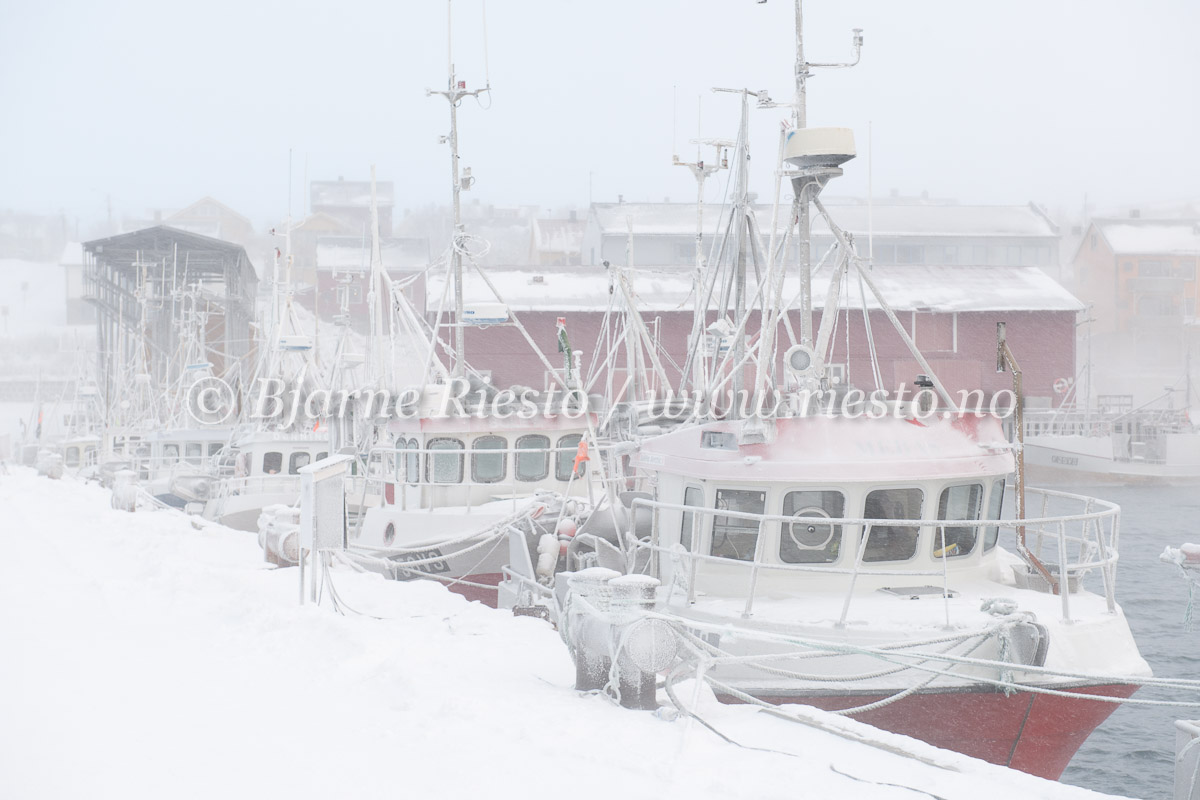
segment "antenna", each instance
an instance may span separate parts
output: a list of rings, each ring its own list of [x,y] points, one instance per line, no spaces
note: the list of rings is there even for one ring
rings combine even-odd
[[[450,144],[454,224],[452,238],[452,263],[454,275],[455,309],[454,335],[455,355],[452,377],[462,377],[465,373],[465,329],[463,319],[463,280],[462,259],[466,238],[461,218],[461,191],[470,188],[475,181],[468,167],[460,178],[457,119],[457,108],[464,97],[478,97],[482,94],[490,92],[490,78],[482,89],[468,90],[466,82],[456,80],[452,52],[452,0],[447,0],[448,78],[446,90],[426,90],[426,96],[437,94],[448,100],[450,112],[450,132],[448,136],[439,137],[439,141]]]

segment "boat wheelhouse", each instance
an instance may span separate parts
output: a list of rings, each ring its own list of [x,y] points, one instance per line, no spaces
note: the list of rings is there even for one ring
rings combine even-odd
[[[1116,707],[1112,702],[1070,698],[1071,693],[1118,698],[1131,696],[1137,680],[1151,674],[1114,599],[1119,508],[1100,501],[1056,492],[1038,491],[1039,517],[1018,520],[1006,514],[1014,458],[997,419],[971,416],[930,419],[796,417],[773,420],[773,435],[766,443],[740,444],[740,422],[716,423],[673,432],[641,444],[634,460],[652,494],[632,502],[651,516],[651,534],[637,543],[634,565],[662,582],[657,611],[713,658],[706,677],[724,700],[810,704],[964,753],[1050,778],[1057,778],[1081,743]],[[1000,545],[1014,538],[1018,556]]]
[[[250,531],[258,530],[258,518],[263,509],[271,505],[295,505],[300,500],[300,469],[330,454],[328,435],[314,433],[257,431],[239,438],[221,457],[218,474],[220,479],[214,496],[205,504],[204,515],[230,527]]]

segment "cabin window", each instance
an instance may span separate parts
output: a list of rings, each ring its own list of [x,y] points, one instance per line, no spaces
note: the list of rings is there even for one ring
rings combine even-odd
[[[210,457],[215,455],[221,451],[223,447],[222,443],[215,442],[208,445],[208,454]]]
[[[525,435],[516,440],[515,467],[517,480],[528,482],[544,480],[547,476],[549,471],[549,455],[550,441],[548,437],[541,435]]]
[[[80,463],[80,449],[77,447],[68,447],[66,450],[64,462],[67,467],[77,467]]]
[[[683,547],[690,553],[693,549],[693,543],[699,527],[698,522],[701,518],[691,511],[683,511],[682,518],[680,541]],[[683,505],[691,507],[702,507],[704,503],[704,494],[702,488],[695,486],[689,486],[685,489]]]
[[[979,520],[982,507],[983,484],[969,484],[948,487],[942,491],[939,502],[937,519],[942,520]],[[978,526],[970,525],[959,526],[946,525],[935,528],[933,548],[934,558],[967,556],[974,550],[978,533]]]
[[[83,463],[88,466],[96,464],[97,447],[89,446],[84,449],[83,458]]]
[[[328,457],[328,452],[319,452],[314,460],[318,461],[322,460]]]
[[[989,497],[987,519],[992,520],[999,520],[1001,517],[1005,486],[1005,481],[1001,479],[994,482]],[[986,527],[984,534],[984,553],[996,547],[999,534],[999,525]]]
[[[185,443],[185,457],[188,462],[195,464],[199,464],[203,459],[203,452],[204,450],[203,443]]]
[[[880,523],[865,526],[864,535],[868,536],[863,556],[863,562],[901,561],[912,558],[916,551],[920,527],[913,525],[892,525]],[[867,496],[864,508],[864,518],[870,520],[920,520],[923,492],[918,488],[890,488],[871,491]]]
[[[743,561],[754,561],[761,520],[719,515],[714,515],[710,551],[711,555]],[[762,515],[765,511],[766,492],[747,490],[717,489],[715,507],[719,511],[727,511]]]
[[[419,452],[420,444],[417,439],[413,438],[408,440],[407,448],[408,448],[406,469],[407,475],[407,483],[415,485],[420,482],[420,454]]]
[[[272,475],[280,473],[283,461],[281,452],[269,452],[264,454],[262,466],[262,470],[264,474]]]
[[[176,463],[179,459],[179,448],[178,444],[164,444],[162,448],[162,459],[164,463],[168,465]]]
[[[307,452],[299,451],[291,454],[289,458],[289,474],[294,475],[299,474],[300,469],[307,466],[311,463],[311,455]]]
[[[557,481],[569,481],[574,471],[574,463],[582,437],[579,433],[560,438],[558,442],[555,463],[555,476]],[[576,477],[582,476],[586,470],[586,461],[580,463],[580,469]]]
[[[831,563],[837,560],[842,536],[842,525],[824,522],[830,518],[837,519],[844,517],[845,501],[843,494],[836,491],[793,491],[786,494],[783,501],[782,516],[794,517],[794,521],[782,522],[779,546],[779,558],[785,563]]]
[[[504,437],[491,435],[477,438],[474,442],[473,449],[477,451],[490,450],[502,452],[475,452],[472,456],[472,481],[478,483],[494,483],[503,481],[506,475],[506,451],[508,444]]]
[[[428,446],[429,453],[426,462],[426,481],[432,483],[460,483],[463,478],[463,441],[452,438],[434,438],[429,441]]]

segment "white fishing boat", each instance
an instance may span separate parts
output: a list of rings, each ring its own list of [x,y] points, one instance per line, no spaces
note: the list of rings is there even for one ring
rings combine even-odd
[[[654,705],[656,672],[677,707],[689,706],[672,688],[684,677],[700,678],[724,701],[779,705],[806,703],[1042,777],[1057,778],[1085,737],[1150,675],[1115,598],[1119,507],[1093,498],[1026,488],[1021,460],[1021,401],[1016,402],[1016,442],[1007,441],[1002,419],[957,406],[875,285],[869,268],[818,197],[856,152],[850,130],[805,127],[805,86],[813,68],[857,64],[862,39],[856,30],[854,59],[846,64],[814,64],[804,59],[801,7],[796,1],[797,84],[791,124],[781,132],[774,217],[791,219],[780,240],[773,224],[764,277],[753,281],[741,256],[732,263],[733,273],[707,279],[732,295],[731,347],[714,348],[698,378],[707,397],[744,386],[758,397],[782,398],[759,413],[690,425],[628,445],[640,491],[625,495],[629,524],[616,547],[582,529],[570,544],[565,572],[547,579],[516,537],[500,595],[505,606],[545,608],[576,657],[579,688],[605,689],[634,704]],[[923,372],[914,402],[891,400],[872,354],[873,393],[833,381],[827,364],[847,363],[833,331],[854,283],[883,310]],[[742,90],[742,122],[733,159],[733,204],[745,205],[749,98],[773,108],[770,97]],[[783,256],[794,247],[800,258],[800,332],[793,332],[783,289]],[[837,243],[816,268],[809,264],[809,218],[812,208],[824,218]],[[998,369],[1014,372],[1014,396],[1020,397],[1020,369],[999,328]],[[828,278],[819,326],[813,327],[812,275]],[[779,209],[780,185],[786,178],[794,190],[791,210]],[[748,217],[743,241],[753,241],[755,227]],[[776,341],[792,340],[780,359]]]

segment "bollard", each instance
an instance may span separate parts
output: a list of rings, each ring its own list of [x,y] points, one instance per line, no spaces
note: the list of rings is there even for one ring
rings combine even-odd
[[[627,708],[643,710],[657,709],[656,692],[656,673],[653,657],[648,660],[638,651],[645,648],[647,635],[652,641],[655,635],[654,623],[644,619],[644,613],[654,610],[660,580],[647,575],[626,575],[609,581],[614,627],[613,638],[624,637],[625,646],[616,661],[621,705]],[[652,652],[656,647],[651,643],[649,648]]]
[[[138,492],[136,481],[137,474],[131,470],[119,470],[114,473],[111,501],[111,505],[113,509],[129,512],[135,512]]]
[[[594,567],[571,574],[569,578],[570,593],[579,601],[591,607],[582,612],[573,608],[568,621],[571,631],[571,643],[576,665],[576,690],[587,691],[602,689],[606,685],[611,667],[609,632],[609,622],[594,612],[606,615],[610,607],[610,591],[608,583],[611,579],[619,577],[620,573],[610,569]]]

